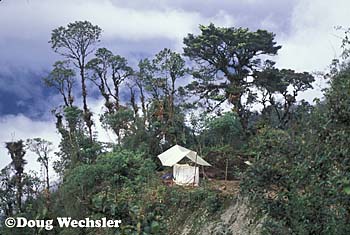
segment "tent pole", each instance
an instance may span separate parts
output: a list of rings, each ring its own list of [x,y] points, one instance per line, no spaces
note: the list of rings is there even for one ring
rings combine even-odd
[[[225,182],[227,185],[227,179],[228,165],[228,160],[226,157],[226,162],[225,175]]]
[[[196,181],[196,177],[197,163],[197,155],[198,155],[196,151],[195,165],[194,178],[193,186],[195,186],[195,181],[196,183],[195,179]]]
[[[200,142],[199,143],[199,152],[200,156],[203,156],[202,151],[202,150]],[[204,166],[202,164],[202,168],[203,178],[206,177],[204,170]]]

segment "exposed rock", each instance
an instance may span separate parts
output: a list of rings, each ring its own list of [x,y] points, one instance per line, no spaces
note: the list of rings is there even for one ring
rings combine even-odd
[[[193,213],[187,220],[187,221],[181,229],[181,232],[178,234],[185,235],[256,235],[261,234],[262,224],[265,219],[265,217],[258,220],[255,219],[256,217],[253,209],[249,207],[247,200],[241,198],[236,199],[238,200],[231,202],[233,203],[221,211],[217,216],[212,216],[202,211],[198,211]]]

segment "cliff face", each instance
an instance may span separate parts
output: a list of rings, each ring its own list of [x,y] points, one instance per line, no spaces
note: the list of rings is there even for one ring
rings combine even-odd
[[[264,217],[260,219],[256,219],[254,209],[250,208],[248,203],[245,199],[238,197],[225,205],[222,209],[213,214],[209,214],[207,211],[200,208],[188,214],[181,212],[178,215],[184,223],[178,225],[178,230],[172,234],[185,235],[256,235],[261,234]]]

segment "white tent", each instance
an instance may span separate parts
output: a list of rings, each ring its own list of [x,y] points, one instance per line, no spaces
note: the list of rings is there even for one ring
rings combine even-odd
[[[191,166],[187,164],[175,164],[173,167],[173,180],[176,184],[181,185],[193,185],[198,186],[199,184],[199,168],[197,167]]]
[[[176,164],[186,157],[196,164],[204,166],[212,166],[199,156],[196,152],[183,147],[178,145],[175,145],[158,156],[163,166],[173,166],[173,175],[175,183],[181,185],[189,185],[191,184],[198,185],[199,181],[199,168],[197,167],[191,166],[187,164]]]

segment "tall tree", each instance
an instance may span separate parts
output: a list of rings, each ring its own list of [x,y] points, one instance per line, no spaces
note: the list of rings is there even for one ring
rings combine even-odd
[[[167,100],[168,108],[168,121],[170,126],[174,126],[175,122],[175,96],[177,92],[177,86],[176,82],[180,79],[184,77],[187,72],[184,59],[178,53],[174,52],[169,49],[165,48],[156,55],[153,61],[155,69],[156,69],[157,75],[156,79],[163,81],[161,87],[165,96]]]
[[[66,170],[73,168],[82,163],[93,163],[97,157],[101,152],[101,146],[99,142],[95,141],[91,142],[89,137],[86,132],[86,129],[84,125],[83,115],[83,111],[75,106],[71,107],[65,107],[61,113],[56,113],[57,118],[56,127],[58,131],[61,135],[61,141],[59,145],[60,151],[54,153],[60,158],[57,161],[53,162],[54,170],[62,176],[63,176]]]
[[[124,81],[133,75],[133,70],[128,64],[126,59],[123,57],[118,55],[114,55],[111,51],[105,48],[100,48],[95,52],[95,57],[88,62],[87,67],[91,73],[90,72],[89,78],[98,88],[105,101],[105,106],[107,110],[101,118],[111,127],[118,137],[118,141],[120,144],[121,134],[121,129],[127,128],[127,124],[130,119],[130,110],[121,104],[120,99],[120,89]]]
[[[139,66],[139,71],[137,75],[136,85],[139,87],[141,95],[141,103],[144,116],[146,111],[145,102],[145,98],[144,91],[147,91],[150,97],[149,102],[151,104],[152,114],[148,118],[160,124],[160,129],[158,135],[163,138],[171,145],[182,141],[179,140],[180,132],[177,127],[177,121],[182,120],[182,117],[177,106],[178,96],[178,83],[180,79],[184,78],[188,71],[185,65],[185,62],[181,55],[166,48],[155,55],[155,56],[152,60],[146,59],[140,61]]]
[[[184,54],[197,63],[197,67],[193,70],[194,82],[187,87],[194,91],[209,104],[211,100],[216,102],[216,107],[222,103],[227,101],[234,106],[234,111],[238,114],[242,126],[245,131],[248,127],[249,111],[246,104],[243,100],[244,96],[248,96],[248,102],[253,100],[254,94],[251,89],[253,85],[252,81],[254,73],[262,67],[263,63],[263,56],[272,55],[276,55],[281,46],[277,46],[274,40],[275,34],[264,30],[250,31],[246,28],[234,28],[216,27],[213,23],[208,26],[200,26],[201,35],[188,34],[184,39]]]
[[[82,90],[83,106],[84,116],[84,120],[87,126],[89,133],[91,142],[93,138],[92,129],[93,122],[92,119],[92,114],[89,109],[87,103],[86,75],[86,69],[87,57],[94,51],[94,47],[99,41],[100,36],[101,32],[101,28],[87,21],[75,21],[77,22],[67,24],[67,27],[60,27],[52,31],[51,38],[50,42],[53,50],[57,53],[63,56],[68,59],[72,60],[73,64],[78,68],[80,74]]]
[[[105,100],[105,105],[109,112],[112,112],[119,109],[120,105],[120,87],[125,80],[130,77],[133,73],[132,68],[128,65],[127,60],[123,57],[118,55],[114,55],[112,52],[105,48],[100,48],[95,52],[95,57],[88,62],[87,67],[91,72],[90,80],[97,86]]]
[[[11,164],[13,167],[15,171],[16,183],[16,201],[18,212],[22,212],[22,199],[23,191],[22,176],[24,169],[25,164],[27,163],[25,159],[24,158],[25,152],[26,154],[25,147],[22,140],[18,140],[20,141],[12,142],[7,142],[6,144],[6,148],[7,148],[12,160]]]
[[[49,169],[50,153],[53,151],[52,142],[39,138],[34,138],[32,139],[27,139],[26,144],[28,149],[36,154],[38,157],[37,161],[42,165],[45,171],[45,180],[47,193],[49,193],[50,187],[49,173]]]

